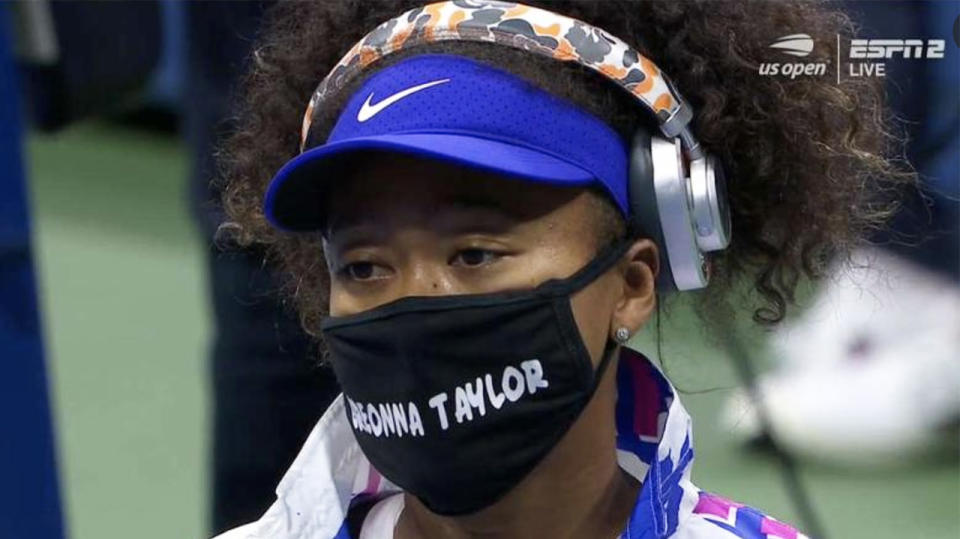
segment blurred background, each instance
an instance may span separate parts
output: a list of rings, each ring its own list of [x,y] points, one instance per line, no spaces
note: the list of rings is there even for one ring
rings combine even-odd
[[[224,252],[212,242],[219,216],[209,184],[215,173],[212,154],[216,139],[229,132],[229,101],[268,2],[23,2],[0,4],[0,358],[8,371],[0,385],[0,539],[72,537],[81,539],[203,537],[256,518],[273,500],[272,490],[335,391],[330,373],[313,366],[310,346],[272,292],[277,284],[257,253]],[[876,238],[877,249],[860,253],[884,278],[848,272],[802,292],[805,311],[771,334],[742,321],[743,335],[762,374],[758,382],[779,444],[796,456],[814,510],[829,538],[960,538],[960,460],[957,449],[960,414],[960,270],[957,202],[960,170],[959,2],[847,2],[868,37],[946,39],[945,59],[925,62],[887,61],[891,104],[911,127],[909,158],[924,178],[926,194],[908,202],[894,234]],[[662,345],[658,355],[653,324],[631,344],[663,364],[694,419],[697,457],[693,480],[701,487],[758,507],[783,520],[799,522],[800,516],[781,479],[780,465],[760,433],[755,403],[745,398],[733,359],[704,334],[690,304],[680,298],[662,321]]]

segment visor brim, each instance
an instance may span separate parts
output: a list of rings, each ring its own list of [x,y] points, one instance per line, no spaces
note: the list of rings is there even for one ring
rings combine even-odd
[[[578,186],[596,183],[594,175],[580,166],[544,151],[503,141],[462,134],[440,133],[403,133],[353,138],[309,149],[285,164],[275,176],[268,187],[264,203],[266,219],[275,227],[289,231],[309,231],[321,229],[324,225],[323,204],[324,192],[332,185],[345,156],[372,150],[394,152],[452,163],[504,175],[513,178],[554,185]]]

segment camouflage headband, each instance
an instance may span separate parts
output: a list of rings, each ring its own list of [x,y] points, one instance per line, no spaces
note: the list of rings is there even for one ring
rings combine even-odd
[[[408,11],[381,24],[354,45],[320,83],[311,98],[304,116],[301,137],[301,153],[304,148],[316,106],[327,97],[335,94],[373,62],[391,53],[422,44],[446,40],[489,42],[509,46],[565,61],[574,61],[603,75],[623,87],[657,118],[662,133],[669,138],[679,137],[692,158],[700,157],[699,148],[687,125],[692,117],[692,111],[667,76],[654,63],[621,40],[596,27],[575,19],[520,3],[494,0],[453,0],[429,4]]]

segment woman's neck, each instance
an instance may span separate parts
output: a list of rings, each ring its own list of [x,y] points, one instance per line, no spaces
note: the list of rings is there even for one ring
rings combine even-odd
[[[449,517],[433,514],[414,496],[405,493],[405,507],[395,531],[395,539],[509,539],[535,537],[574,538],[586,537],[614,538],[624,529],[632,511],[641,484],[619,468],[616,457],[614,411],[616,393],[613,376],[605,376],[594,397],[560,442],[534,470],[502,499],[481,511],[465,516]]]

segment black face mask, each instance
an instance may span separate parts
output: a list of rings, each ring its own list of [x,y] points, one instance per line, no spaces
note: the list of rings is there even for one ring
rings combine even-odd
[[[406,297],[355,315],[328,318],[322,325],[333,367],[344,392],[348,419],[367,460],[385,477],[420,499],[432,512],[443,515],[469,514],[494,503],[521,481],[559,441],[589,402],[616,347],[609,339],[596,374],[574,319],[569,297],[613,266],[631,245],[627,240],[607,249],[570,278],[550,280],[531,290],[456,296]]]

